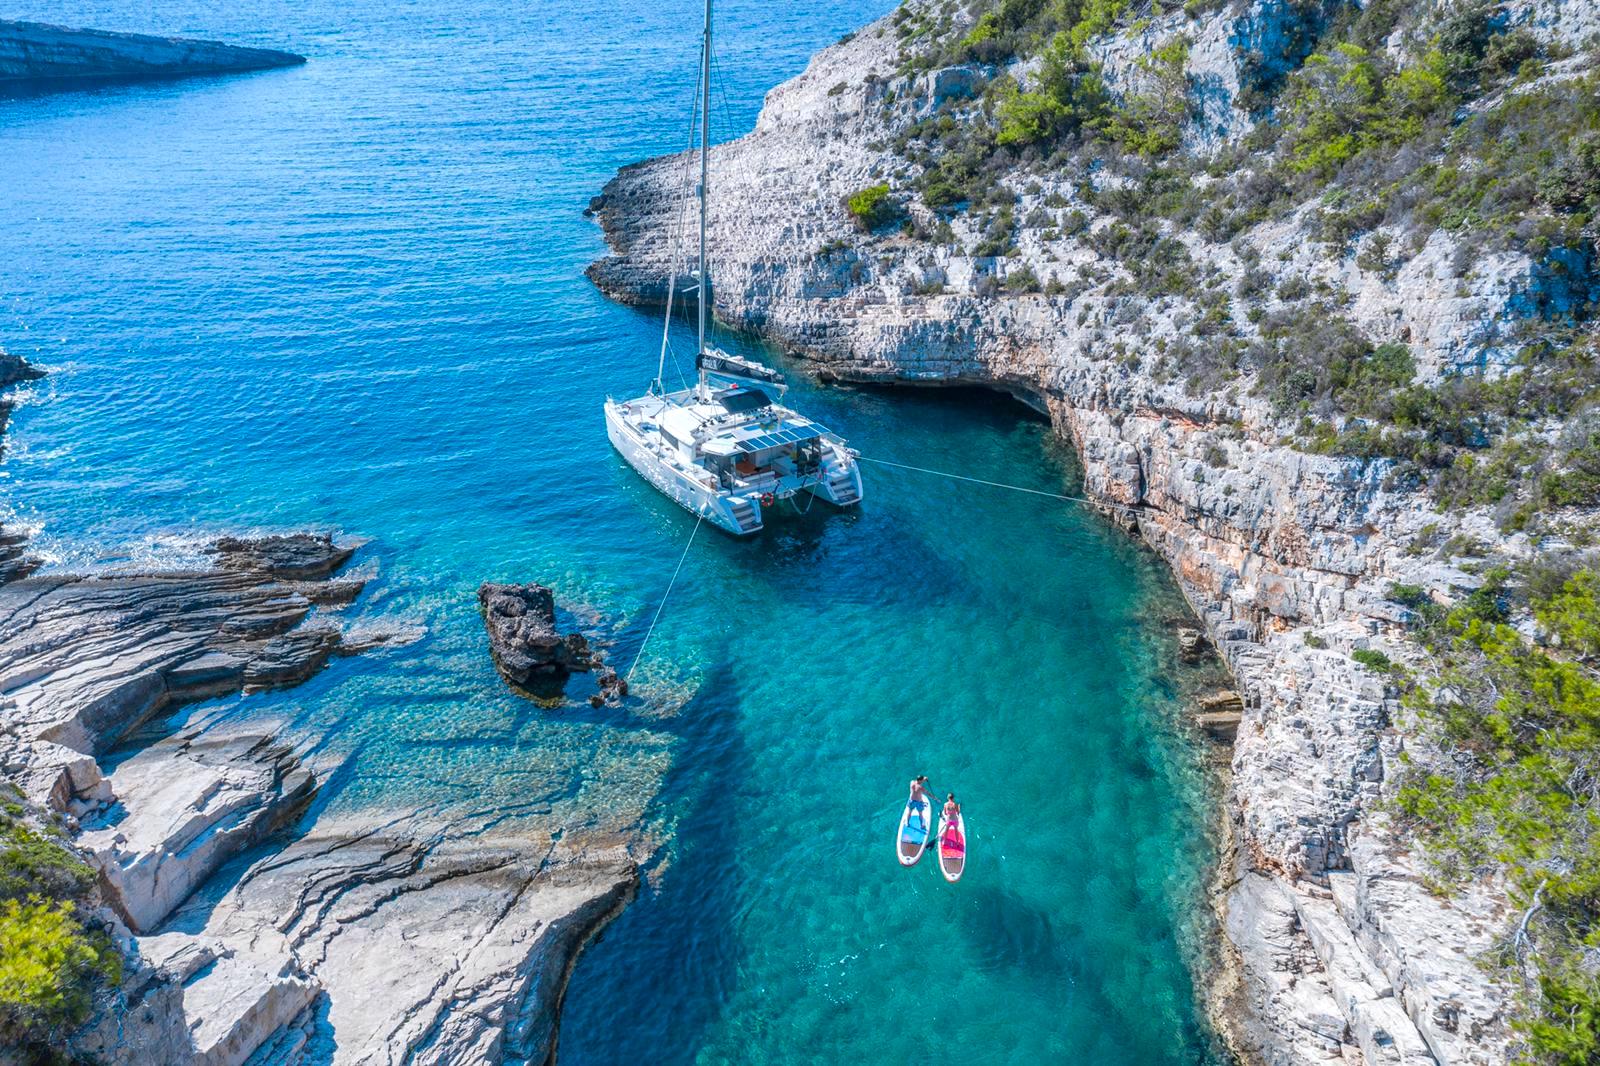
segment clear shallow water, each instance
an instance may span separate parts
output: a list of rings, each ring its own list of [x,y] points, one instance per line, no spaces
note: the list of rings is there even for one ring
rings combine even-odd
[[[0,345],[54,368],[17,417],[0,478],[9,505],[60,567],[180,560],[215,533],[314,526],[372,538],[358,565],[375,577],[355,616],[426,631],[407,649],[338,663],[307,686],[210,710],[279,720],[322,755],[346,760],[321,801],[330,812],[398,802],[557,820],[574,831],[646,821],[673,835],[648,892],[581,961],[567,1003],[562,1062],[1206,1062],[1188,970],[1209,849],[1200,756],[1177,731],[1172,652],[1156,621],[1182,609],[1155,561],[1079,508],[869,467],[866,507],[781,520],[753,543],[702,532],[638,676],[651,702],[635,714],[541,709],[507,694],[490,666],[472,593],[482,579],[547,581],[573,610],[612,619],[619,661],[630,661],[692,523],[612,456],[598,411],[601,394],[639,388],[651,373],[658,323],[600,298],[580,275],[602,244],[579,210],[618,165],[680,145],[693,79],[694,5],[553,3],[518,9],[463,0],[374,6],[177,3],[152,16],[139,5],[56,4],[6,15],[281,45],[316,57],[301,70],[0,100]],[[1016,405],[979,395],[816,388],[799,380],[795,400],[870,454],[1053,490],[1074,483],[1069,457]],[[722,7],[723,136],[749,127],[764,91],[888,4],[727,2]],[[929,865],[901,872],[889,854],[905,780],[919,769],[963,797],[974,842],[967,879],[950,888]]]

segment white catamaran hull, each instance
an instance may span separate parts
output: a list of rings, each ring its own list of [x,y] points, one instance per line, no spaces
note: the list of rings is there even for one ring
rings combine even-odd
[[[676,269],[668,282],[667,303],[656,376],[647,394],[621,403],[609,397],[604,407],[609,440],[631,467],[680,506],[734,535],[747,536],[763,529],[762,508],[807,492],[843,508],[861,502],[862,484],[856,455],[841,438],[780,403],[787,389],[781,373],[749,358],[707,347],[711,285],[707,255],[709,138],[712,62],[712,0],[706,0],[699,89],[699,253],[693,275],[697,321],[696,385],[668,393],[664,380]]]
[[[605,409],[608,436],[612,444],[633,469],[663,493],[689,511],[733,534],[742,536],[759,532],[763,527],[759,494],[743,497],[728,496],[661,462],[625,423],[615,404],[607,403]]]
[[[746,536],[763,530],[763,507],[805,491],[843,508],[861,502],[863,489],[859,467],[850,453],[841,445],[824,459],[820,473],[806,478],[788,477],[776,478],[768,489],[736,492],[723,489],[709,475],[692,473],[664,461],[627,420],[620,405],[611,401],[604,406],[608,436],[614,447],[635,471],[682,507],[736,536]]]

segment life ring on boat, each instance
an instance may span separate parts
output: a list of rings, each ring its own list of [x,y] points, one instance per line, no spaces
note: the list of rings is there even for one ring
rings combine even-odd
[[[775,503],[775,498],[773,494],[768,492],[762,494],[761,499],[761,503],[763,507],[770,507]]]

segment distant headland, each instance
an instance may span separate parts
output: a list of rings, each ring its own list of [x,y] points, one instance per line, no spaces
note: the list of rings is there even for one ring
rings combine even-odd
[[[32,22],[0,20],[0,84],[44,81],[60,79],[168,77],[252,71],[304,64],[305,57],[285,51],[231,45],[218,42],[64,27]]]

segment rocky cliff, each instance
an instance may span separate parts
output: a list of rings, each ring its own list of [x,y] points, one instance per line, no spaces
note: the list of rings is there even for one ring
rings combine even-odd
[[[278,50],[235,46],[217,42],[70,28],[31,22],[0,20],[0,82],[68,78],[114,77],[161,77],[238,72],[294,66],[305,62],[305,57]]]
[[[1081,457],[1086,492],[1166,560],[1244,696],[1226,811],[1232,842],[1216,899],[1236,966],[1206,980],[1217,1024],[1245,1060],[1278,1063],[1501,1063],[1514,1053],[1513,989],[1480,961],[1508,935],[1509,902],[1494,878],[1449,897],[1435,890],[1412,847],[1377,808],[1411,744],[1392,675],[1372,665],[1412,655],[1396,584],[1451,603],[1482,584],[1473,560],[1527,557],[1541,542],[1507,528],[1490,506],[1440,507],[1411,463],[1308,444],[1307,425],[1333,410],[1325,394],[1286,409],[1272,352],[1317,353],[1336,342],[1312,328],[1273,331],[1318,292],[1309,319],[1341,322],[1373,344],[1405,345],[1412,372],[1392,386],[1423,390],[1512,363],[1518,326],[1579,320],[1595,282],[1583,269],[1559,271],[1564,311],[1529,311],[1553,291],[1538,249],[1483,245],[1447,226],[1409,230],[1378,205],[1354,235],[1331,245],[1317,236],[1334,193],[1284,188],[1269,137],[1288,137],[1263,90],[1304,67],[1325,26],[1361,18],[1357,9],[1279,3],[1192,4],[1172,15],[1134,5],[1083,5],[1080,22],[1040,52],[1031,24],[1062,5],[913,2],[816,55],[802,75],[769,92],[754,132],[712,150],[712,258],[717,317],[804,355],[824,379],[918,385],[972,383],[1011,392],[1045,413]],[[667,274],[679,203],[692,191],[683,155],[625,167],[592,204],[613,252],[589,269],[599,288],[622,301],[660,303]],[[1568,50],[1595,28],[1594,5],[1494,11],[1552,61],[1439,124],[1582,74],[1589,57]],[[1248,181],[1279,182],[1264,210],[1247,210]],[[1140,86],[1165,72],[1179,102],[1170,120],[1157,90]],[[1034,55],[991,49],[1032,32]],[[1398,16],[1385,29],[1398,56],[1407,23]],[[1366,425],[1334,412],[1341,434]]]

